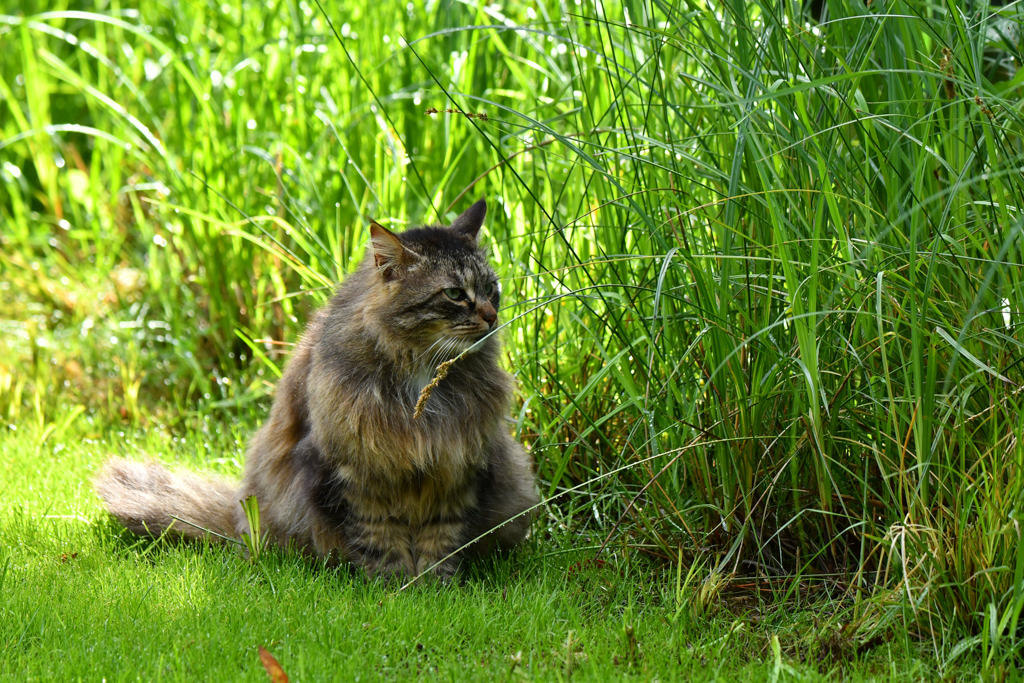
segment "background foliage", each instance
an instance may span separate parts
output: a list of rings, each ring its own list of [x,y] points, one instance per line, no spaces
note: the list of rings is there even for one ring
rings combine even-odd
[[[978,645],[992,667],[1018,651],[1024,565],[1019,515],[1024,498],[1021,341],[1021,81],[1016,10],[975,2],[592,2],[482,4],[449,2],[317,5],[316,1],[85,3],[17,3],[0,16],[0,289],[0,413],[13,425],[35,423],[43,432],[121,424],[207,438],[225,428],[238,438],[265,413],[274,381],[308,314],[362,255],[369,217],[398,226],[445,220],[482,195],[490,202],[487,240],[505,282],[507,363],[522,384],[515,428],[536,456],[545,494],[558,497],[551,518],[610,552],[639,552],[708,569],[707,582],[742,574],[779,595],[824,578],[855,605],[857,623],[871,630],[905,618],[949,656]]]

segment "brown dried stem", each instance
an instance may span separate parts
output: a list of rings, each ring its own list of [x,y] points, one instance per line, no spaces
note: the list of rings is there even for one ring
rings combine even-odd
[[[414,412],[414,419],[418,419],[423,412],[426,404],[432,392],[446,376],[449,369],[461,356],[458,356],[442,363],[437,366],[435,375],[431,382],[424,387],[421,391],[416,404]]]

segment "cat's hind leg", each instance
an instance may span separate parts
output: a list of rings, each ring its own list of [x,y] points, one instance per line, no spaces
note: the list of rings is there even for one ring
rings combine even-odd
[[[522,447],[505,434],[494,443],[488,467],[482,471],[477,488],[477,503],[467,519],[465,542],[484,536],[466,551],[471,555],[485,555],[497,549],[507,551],[525,539],[536,513],[535,507],[540,501],[536,488],[531,459]]]

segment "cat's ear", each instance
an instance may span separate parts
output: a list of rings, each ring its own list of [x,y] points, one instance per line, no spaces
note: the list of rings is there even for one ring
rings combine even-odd
[[[450,229],[459,233],[467,237],[475,244],[480,229],[483,223],[486,213],[487,208],[485,199],[481,199],[460,215],[452,222]]]
[[[371,239],[370,246],[373,251],[377,269],[388,279],[392,278],[396,271],[410,265],[419,257],[407,248],[406,248],[395,234],[372,220],[370,226]]]

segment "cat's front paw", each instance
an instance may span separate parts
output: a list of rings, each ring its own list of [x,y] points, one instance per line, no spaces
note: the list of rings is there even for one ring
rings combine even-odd
[[[421,557],[417,563],[417,576],[427,576],[431,577],[445,585],[451,583],[457,575],[460,563],[460,559],[457,555],[452,557],[440,558]]]
[[[409,577],[410,564],[398,553],[394,551],[390,551],[378,556],[372,556],[364,555],[356,559],[355,563],[362,566],[368,578],[381,581],[387,585],[395,584],[402,585]]]

